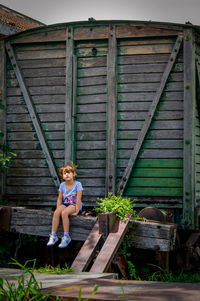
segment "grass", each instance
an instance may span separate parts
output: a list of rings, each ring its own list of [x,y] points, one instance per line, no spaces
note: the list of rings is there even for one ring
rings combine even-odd
[[[23,272],[19,277],[15,277],[16,282],[13,282],[7,279],[0,278],[0,300],[7,301],[28,301],[51,300],[50,293],[44,293],[42,290],[42,284],[37,282],[33,273],[27,266],[28,262],[25,263],[25,265],[21,265],[20,263],[13,259],[13,260],[12,264],[16,265],[19,268],[21,268]],[[58,298],[55,300],[59,300]]]
[[[65,274],[72,273],[75,272],[71,269],[67,267],[69,266],[65,265],[65,267],[61,268],[59,264],[57,267],[54,267],[50,265],[46,265],[45,267],[41,267],[37,269],[34,269],[34,271],[39,273],[56,274]]]

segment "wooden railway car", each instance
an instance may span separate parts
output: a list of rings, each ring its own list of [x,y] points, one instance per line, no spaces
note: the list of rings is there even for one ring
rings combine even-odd
[[[96,198],[105,196],[109,192],[120,194],[136,199],[136,207],[140,209],[151,206],[167,210],[173,215],[173,221],[183,228],[198,229],[200,222],[200,135],[199,113],[200,89],[200,27],[189,24],[181,24],[135,21],[92,21],[59,24],[41,27],[7,37],[0,41],[0,90],[2,103],[6,106],[6,110],[0,110],[0,127],[5,134],[3,139],[17,155],[13,160],[11,166],[1,178],[2,196],[18,205],[43,209],[55,206],[57,191],[60,182],[57,169],[70,159],[78,164],[78,178],[84,186],[84,206],[95,206]]]

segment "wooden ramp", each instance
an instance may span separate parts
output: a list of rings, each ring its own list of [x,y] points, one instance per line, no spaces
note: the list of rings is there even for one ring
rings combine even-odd
[[[127,217],[125,221],[122,221],[118,218],[116,218],[109,234],[108,230],[110,226],[110,222],[111,218],[106,218],[110,216],[108,214],[105,219],[100,218],[98,222],[95,225],[92,231],[74,261],[71,267],[73,269],[77,272],[86,271],[95,253],[97,246],[102,245],[101,249],[98,255],[94,261],[89,271],[92,272],[99,272],[101,273],[106,272],[112,261],[128,228],[128,227],[132,214],[131,212]],[[113,215],[110,215],[112,218],[113,220]],[[103,229],[104,233],[101,232]]]
[[[71,268],[77,272],[81,272],[86,271],[87,268],[91,261],[93,257],[99,242],[102,236],[103,235],[99,233],[99,225],[98,221],[97,221],[87,239],[83,245],[77,256],[72,265]]]

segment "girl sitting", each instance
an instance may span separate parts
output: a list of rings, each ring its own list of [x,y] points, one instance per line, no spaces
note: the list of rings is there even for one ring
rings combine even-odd
[[[60,218],[62,218],[62,221],[64,232],[61,242],[58,247],[61,248],[65,248],[71,241],[69,234],[69,216],[73,214],[77,215],[82,208],[82,194],[83,188],[81,183],[75,180],[77,166],[70,162],[67,165],[60,168],[61,175],[64,182],[61,183],[59,189],[59,193],[57,201],[57,207],[53,215],[52,224],[52,230],[47,246],[52,246],[58,241],[57,232],[60,222]]]

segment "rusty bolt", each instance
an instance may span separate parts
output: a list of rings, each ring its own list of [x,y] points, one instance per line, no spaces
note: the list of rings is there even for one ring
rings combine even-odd
[[[109,179],[112,179],[114,177],[111,175],[109,175]]]
[[[190,85],[188,84],[186,84],[185,87],[186,89],[190,89]]]
[[[123,177],[123,178],[124,183],[127,179],[126,177]]]
[[[2,92],[4,91],[0,90],[0,94],[4,93]]]

